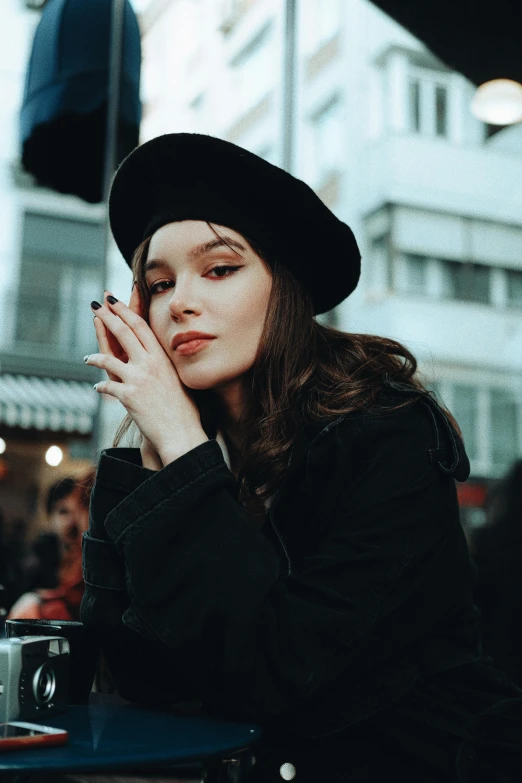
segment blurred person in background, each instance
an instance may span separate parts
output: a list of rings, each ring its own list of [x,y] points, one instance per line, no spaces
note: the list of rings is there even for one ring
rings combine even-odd
[[[7,579],[6,537],[5,534],[5,514],[0,506],[0,586],[0,590],[4,591],[4,598],[5,596],[5,583]]]
[[[491,490],[486,511],[486,524],[472,533],[470,543],[471,554],[478,568],[478,577],[474,593],[475,601],[481,612],[484,649],[493,659],[496,665],[518,684],[522,686],[522,460],[517,460],[503,479]]]
[[[50,487],[47,498],[47,512],[51,531],[41,535],[36,541],[26,567],[25,581],[32,583],[10,609],[8,617],[20,619],[51,619],[78,620],[80,603],[84,590],[82,571],[82,535],[88,529],[89,497],[94,475],[91,471],[79,479],[65,477]]]
[[[8,609],[26,588],[28,583],[29,573],[26,550],[26,540],[27,522],[21,516],[16,516],[12,519],[7,531],[5,532],[2,544],[2,572],[1,581],[4,587],[4,606]]]

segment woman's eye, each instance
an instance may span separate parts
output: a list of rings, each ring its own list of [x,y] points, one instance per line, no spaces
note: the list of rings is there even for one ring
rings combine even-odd
[[[209,273],[212,272],[224,272],[224,274],[218,274],[218,278],[229,276],[241,268],[240,266],[219,266],[211,269]]]
[[[159,291],[163,290],[163,291],[168,289],[165,288],[159,288],[159,286],[163,286],[167,285],[171,283],[171,281],[167,280],[163,280],[157,282],[150,286],[149,291],[151,295],[158,292]]]

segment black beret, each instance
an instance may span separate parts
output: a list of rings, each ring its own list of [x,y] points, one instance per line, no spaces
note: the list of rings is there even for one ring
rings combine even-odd
[[[274,257],[287,266],[312,297],[315,314],[326,312],[342,302],[356,287],[360,274],[360,253],[354,236],[349,226],[337,218],[307,184],[256,155],[230,142],[207,135],[184,133],[173,133],[157,137],[139,146],[124,159],[114,176],[109,201],[110,225],[117,245],[129,266],[137,246],[157,229],[171,222],[189,219],[206,221],[232,228],[260,245],[270,257]]]

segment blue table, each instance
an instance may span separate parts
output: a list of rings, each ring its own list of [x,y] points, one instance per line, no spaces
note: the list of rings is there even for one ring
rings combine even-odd
[[[206,781],[240,780],[244,770],[252,766],[252,749],[261,737],[261,729],[253,724],[241,724],[175,714],[171,711],[145,708],[123,702],[111,695],[92,693],[88,705],[70,705],[65,714],[46,719],[46,725],[63,728],[69,732],[69,744],[61,747],[0,753],[0,771],[22,772],[68,773],[79,772],[92,773],[164,771],[174,777],[206,772]],[[231,764],[235,770],[229,776]]]

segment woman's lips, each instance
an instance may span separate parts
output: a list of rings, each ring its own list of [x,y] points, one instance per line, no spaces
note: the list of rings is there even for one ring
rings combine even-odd
[[[176,354],[186,355],[190,355],[200,350],[213,340],[214,338],[200,338],[185,342],[180,344],[176,349]]]

